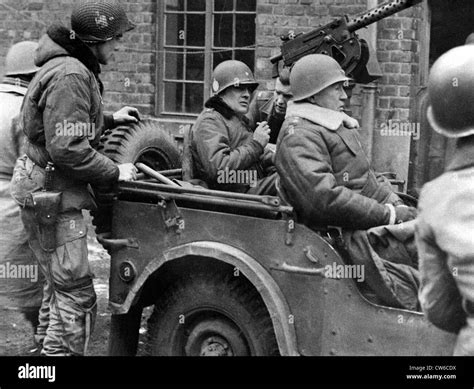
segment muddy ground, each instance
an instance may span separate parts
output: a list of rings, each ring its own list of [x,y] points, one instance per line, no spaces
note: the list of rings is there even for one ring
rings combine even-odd
[[[108,308],[108,284],[110,257],[108,254],[96,240],[93,226],[89,224],[89,234],[88,238],[89,254],[89,259],[92,270],[95,274],[94,285],[98,300],[98,307],[96,323],[90,342],[87,355],[96,356],[106,356],[109,336],[110,318],[110,311]],[[15,311],[8,311],[0,308],[0,356],[23,356],[34,355],[35,348],[31,326],[25,320],[21,314]],[[150,312],[150,307],[144,311],[140,336],[139,355],[145,355],[144,344],[146,336],[146,322]]]

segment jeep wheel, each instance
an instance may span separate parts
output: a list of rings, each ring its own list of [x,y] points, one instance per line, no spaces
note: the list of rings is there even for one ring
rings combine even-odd
[[[98,150],[110,158],[117,163],[132,163],[141,162],[156,170],[165,170],[179,168],[181,167],[181,163],[179,151],[173,141],[157,122],[150,120],[143,120],[136,124],[128,126],[120,126],[106,132],[102,138],[101,143]]]
[[[148,350],[151,355],[170,356],[242,356],[257,355],[261,356],[278,355],[278,349],[270,317],[261,298],[253,287],[236,277],[211,272],[206,274],[201,273],[193,274],[175,283],[159,298],[149,322],[149,335]]]
[[[120,126],[110,130],[106,131],[97,150],[119,164],[141,162],[156,170],[166,170],[180,168],[181,164],[180,155],[177,147],[169,136],[155,121],[149,120],[142,120],[139,123],[127,126]],[[93,217],[92,222],[96,229],[96,233],[99,234],[110,232],[111,228],[111,218],[112,200],[113,196],[109,193],[104,193],[100,188],[95,188],[95,200],[98,206],[97,210],[90,212]]]

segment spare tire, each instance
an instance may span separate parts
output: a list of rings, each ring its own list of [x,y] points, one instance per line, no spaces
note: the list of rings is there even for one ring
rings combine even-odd
[[[141,162],[156,170],[164,170],[181,168],[181,160],[179,150],[172,139],[156,121],[147,119],[133,125],[125,126],[120,126],[110,130],[106,131],[102,138],[98,151],[112,159],[117,164]]]
[[[181,168],[181,159],[179,151],[176,145],[160,124],[153,120],[147,119],[135,124],[119,126],[105,132],[101,139],[98,151],[111,159],[118,164],[141,162],[156,170],[165,170]],[[96,234],[106,233],[111,231],[111,216],[113,194],[107,192],[102,189],[94,188],[95,197],[98,209],[92,212],[93,219],[92,223],[96,226]]]

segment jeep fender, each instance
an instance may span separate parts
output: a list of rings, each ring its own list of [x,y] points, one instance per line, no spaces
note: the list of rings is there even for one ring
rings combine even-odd
[[[130,290],[124,303],[120,304],[109,303],[114,314],[124,314],[128,312],[134,301],[139,295],[141,289],[149,277],[160,269],[165,263],[188,256],[205,257],[221,261],[239,269],[256,289],[262,298],[270,315],[281,356],[294,356],[298,354],[295,329],[288,319],[290,315],[290,310],[282,292],[276,282],[264,267],[246,253],[234,247],[220,243],[205,241],[201,241],[180,245],[164,252],[162,256],[151,261],[140,275]]]

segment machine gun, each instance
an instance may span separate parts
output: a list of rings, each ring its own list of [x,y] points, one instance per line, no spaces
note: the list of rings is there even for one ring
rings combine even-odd
[[[359,38],[355,32],[360,29],[405,9],[409,8],[422,2],[424,0],[395,0],[381,5],[369,11],[359,14],[351,21],[346,15],[310,32],[296,35],[290,34],[281,37],[282,42],[280,54],[269,59],[274,65],[274,77],[278,76],[278,64],[282,59],[285,66],[290,67],[299,59],[310,54],[326,54],[334,58],[355,82],[365,84],[371,82],[377,78],[369,74],[367,67],[369,56],[369,47],[366,41]]]

